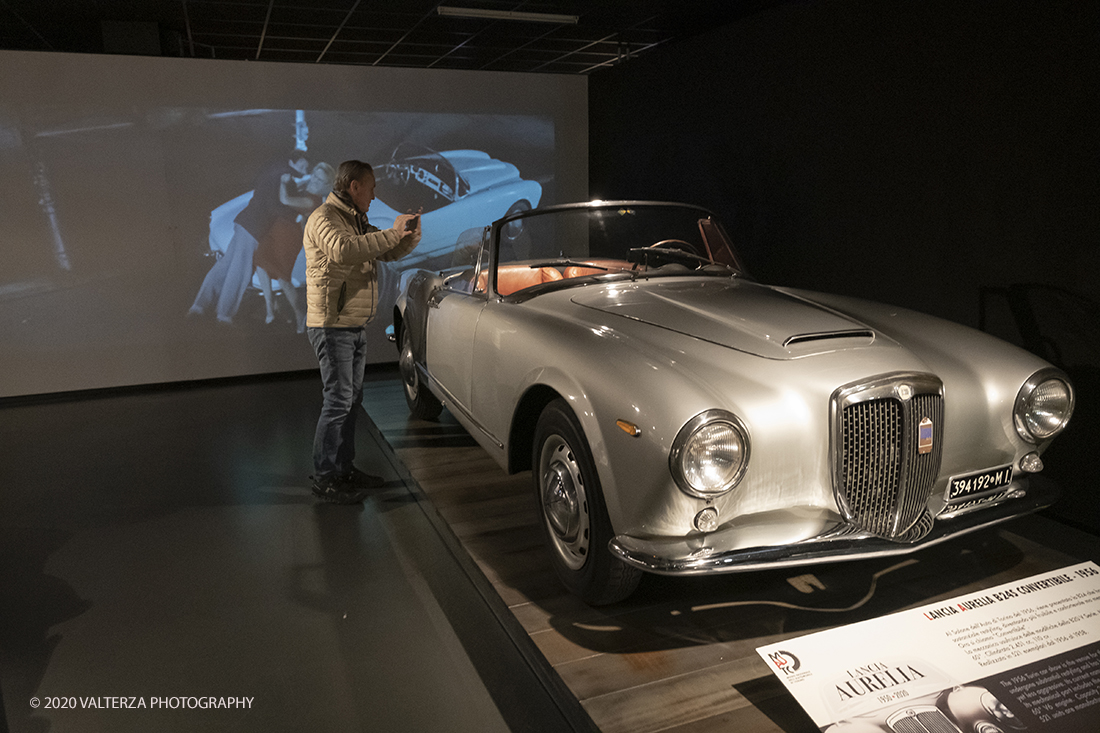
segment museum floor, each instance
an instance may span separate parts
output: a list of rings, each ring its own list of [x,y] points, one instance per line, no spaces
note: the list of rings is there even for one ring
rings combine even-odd
[[[359,444],[362,460],[389,481],[360,507],[318,505],[308,493],[309,445],[319,404],[319,381],[311,374],[45,400],[10,400],[0,403],[0,686],[8,730],[23,731],[564,731],[806,733],[816,730],[754,651],[763,644],[888,613],[1085,560],[1100,560],[1100,539],[1037,516],[900,559],[691,580],[648,577],[627,603],[592,610],[562,591],[546,561],[537,532],[528,475],[505,476],[446,413],[438,424],[409,420],[394,371],[381,367],[370,374]],[[241,708],[187,707],[244,698]]]

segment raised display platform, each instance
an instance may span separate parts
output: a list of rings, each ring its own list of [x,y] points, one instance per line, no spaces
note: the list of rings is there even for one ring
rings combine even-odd
[[[624,603],[595,610],[564,590],[554,575],[541,539],[530,473],[507,476],[445,410],[438,423],[410,419],[399,380],[382,375],[365,387],[364,404],[386,442],[550,664],[604,733],[740,731],[744,733],[810,733],[818,730],[754,650],[758,647],[828,628],[857,622],[1063,567],[1079,561],[1100,559],[1100,539],[1035,515],[904,557],[833,564],[807,568],[696,578],[645,577],[638,591]]]

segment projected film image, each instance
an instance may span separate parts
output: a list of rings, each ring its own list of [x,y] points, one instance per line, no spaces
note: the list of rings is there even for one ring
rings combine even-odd
[[[162,108],[145,110],[94,110],[57,107],[0,113],[0,194],[6,214],[2,245],[6,263],[0,272],[0,337],[5,345],[0,367],[41,363],[42,368],[79,371],[81,366],[120,365],[119,383],[125,383],[126,360],[162,366],[162,373],[194,376],[313,368],[317,365],[305,335],[305,265],[301,237],[306,217],[330,192],[339,162],[354,158],[371,163],[377,173],[376,198],[367,214],[372,225],[386,229],[400,213],[422,210],[422,239],[416,250],[402,261],[386,264],[379,273],[379,314],[371,326],[373,362],[394,361],[397,354],[384,335],[403,270],[449,266],[457,240],[512,212],[552,202],[554,194],[554,123],[550,118],[516,115],[336,112],[303,110]]]

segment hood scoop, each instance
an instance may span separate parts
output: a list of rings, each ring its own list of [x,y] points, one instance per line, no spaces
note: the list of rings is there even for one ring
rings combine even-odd
[[[861,342],[865,345],[870,345],[875,340],[875,332],[869,329],[851,329],[853,330],[799,334],[788,337],[783,344],[784,348],[798,347],[804,344],[833,340],[856,340],[853,342]]]
[[[766,358],[789,359],[836,351],[869,347],[882,337],[867,325],[805,298],[779,289],[742,280],[697,278],[690,280],[652,280],[582,289],[571,299],[577,304]]]

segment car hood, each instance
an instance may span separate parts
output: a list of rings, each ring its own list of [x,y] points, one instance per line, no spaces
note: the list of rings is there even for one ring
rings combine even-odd
[[[583,290],[570,298],[576,304],[680,333],[765,358],[788,359],[841,350],[867,347],[886,338],[865,324],[814,302],[779,289],[742,280],[700,278],[641,281],[627,284],[617,283]]]
[[[471,150],[456,150],[440,153],[469,184],[471,192],[482,190],[511,180],[515,180],[519,178],[518,168],[512,164],[492,158],[487,154],[481,151]]]

